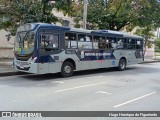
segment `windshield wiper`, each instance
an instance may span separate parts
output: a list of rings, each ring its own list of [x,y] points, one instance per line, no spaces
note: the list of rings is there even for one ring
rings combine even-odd
[[[26,38],[26,37],[30,32],[29,30],[27,33],[26,31],[25,37],[24,35],[23,42]]]
[[[24,34],[26,35],[22,38],[24,39],[22,39],[20,34],[23,33],[25,32],[18,32],[18,35],[20,39],[19,43],[20,43],[25,40],[27,35],[28,35],[30,31],[28,31]]]

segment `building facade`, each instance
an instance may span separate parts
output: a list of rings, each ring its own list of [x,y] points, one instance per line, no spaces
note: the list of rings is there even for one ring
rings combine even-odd
[[[7,37],[6,36],[8,33],[4,30],[0,30],[0,58],[2,62],[5,58],[6,59],[13,58],[13,48],[14,44],[13,46],[14,40],[14,36],[13,38],[12,36],[10,41],[7,41]]]

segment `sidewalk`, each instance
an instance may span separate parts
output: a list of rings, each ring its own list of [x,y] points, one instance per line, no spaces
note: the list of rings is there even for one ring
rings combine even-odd
[[[25,74],[23,72],[19,72],[15,70],[12,66],[12,62],[6,61],[8,62],[0,62],[0,77],[5,76],[19,75]]]
[[[143,62],[140,64],[147,63],[160,62],[160,56],[155,56],[157,57],[145,57]]]
[[[4,62],[5,61],[2,62],[1,60],[0,65],[0,77],[5,76],[21,75],[26,74],[26,73],[16,71],[13,67],[12,69],[12,61],[8,61]],[[160,62],[160,56],[156,61],[155,58],[145,58],[143,62],[139,64],[145,64],[149,63]]]

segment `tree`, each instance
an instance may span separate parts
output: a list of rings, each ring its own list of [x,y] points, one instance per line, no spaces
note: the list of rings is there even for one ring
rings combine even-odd
[[[87,17],[88,27],[90,29],[105,29],[116,30],[118,31],[124,29],[124,27],[129,31],[130,31],[136,26],[144,27],[151,24],[155,26],[160,26],[160,18],[159,20],[160,12],[160,6],[157,2],[156,0],[89,0],[88,7]],[[75,9],[75,13],[73,17],[82,21],[82,19],[81,19],[83,15],[80,11],[83,11],[83,2],[80,0],[78,4],[74,7],[77,8],[77,5],[79,5],[79,8],[81,8],[81,9]]]
[[[56,2],[54,4],[54,8],[55,8],[59,11],[61,11],[65,14],[63,15],[69,14],[67,15],[71,15],[73,11],[72,12],[73,8],[72,10],[73,6],[73,3],[76,1],[72,0],[55,0]]]
[[[55,3],[54,3],[49,0],[2,0],[1,5],[2,6],[1,9],[2,9],[0,18],[6,18],[9,20],[1,21],[0,22],[0,29],[5,29],[5,30],[10,32],[12,34],[10,35],[15,35],[16,30],[19,25],[27,23],[36,22],[54,23],[58,22],[60,20],[52,13],[52,9],[54,8],[58,8],[58,10],[65,11],[63,12],[67,13],[70,11],[70,7],[65,7],[66,5],[70,6],[69,2],[66,3],[62,0],[56,0]],[[61,7],[59,6],[57,5],[61,5]]]
[[[119,30],[124,26],[128,24],[128,21],[125,19],[129,19],[127,13],[128,15],[127,9],[128,9],[125,1],[123,0],[115,1],[117,0],[111,0],[107,3],[106,1],[102,0],[90,0],[88,6],[88,14],[87,19],[90,24],[93,25],[92,29],[96,28],[101,29]]]
[[[83,16],[83,4],[84,0],[80,0],[77,2],[73,2],[72,7],[73,5],[73,10],[71,11],[73,11],[71,15],[69,16],[73,17],[73,20],[75,24],[74,27],[79,28],[84,26],[82,26]]]
[[[154,43],[153,40],[155,36],[155,34],[153,32],[153,27],[149,26],[145,26],[147,27],[137,29],[135,33],[136,34],[143,37],[144,39],[144,55],[148,46],[148,48],[151,48],[153,43]]]
[[[155,46],[155,50],[156,49],[160,51],[160,38],[157,38],[154,42]]]

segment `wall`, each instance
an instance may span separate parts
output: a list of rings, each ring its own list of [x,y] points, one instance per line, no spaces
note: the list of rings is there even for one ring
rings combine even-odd
[[[11,39],[8,43],[6,36],[4,36],[8,34],[6,31],[2,30],[0,30],[0,59],[13,58],[13,49],[14,37],[11,37]]]

